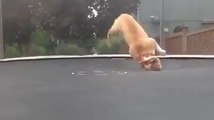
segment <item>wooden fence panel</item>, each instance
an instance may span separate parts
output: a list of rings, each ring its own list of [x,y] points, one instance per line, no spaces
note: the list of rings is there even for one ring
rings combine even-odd
[[[208,30],[207,30],[195,33],[187,34],[187,54],[198,54],[209,55],[214,54],[214,29],[210,29]]]
[[[214,55],[214,27],[211,28],[202,30],[195,32],[188,33],[184,31],[179,33],[174,33],[174,34],[170,36],[165,39],[165,48],[167,52],[167,54],[192,54],[209,55]]]
[[[175,35],[174,35],[165,39],[165,47],[167,54],[182,54],[182,49],[183,45],[182,42],[183,38],[183,34],[177,34]]]

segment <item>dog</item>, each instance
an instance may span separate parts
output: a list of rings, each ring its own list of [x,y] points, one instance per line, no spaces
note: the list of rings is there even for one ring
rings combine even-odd
[[[108,31],[107,35],[107,39],[110,39],[112,35],[120,34],[121,33],[127,44],[129,48],[129,53],[134,60],[138,62],[141,66],[141,67],[146,69],[147,70],[161,70],[162,68],[162,66],[159,58],[156,56],[154,55],[166,55],[166,51],[161,48],[158,44],[154,38],[148,36],[148,35],[138,22],[130,15],[125,13],[122,14],[121,14],[114,20],[113,24]]]

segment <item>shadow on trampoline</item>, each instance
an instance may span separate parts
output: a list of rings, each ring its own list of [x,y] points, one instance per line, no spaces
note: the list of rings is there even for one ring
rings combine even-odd
[[[189,58],[185,59],[171,58],[162,59],[163,71],[144,71],[131,59],[118,58],[108,58],[59,59],[49,59],[26,61],[0,62],[0,120],[66,120],[70,119],[75,120],[140,120],[145,119],[160,120],[183,119],[193,120],[210,119],[214,118],[214,79],[214,63],[214,59],[207,59]]]

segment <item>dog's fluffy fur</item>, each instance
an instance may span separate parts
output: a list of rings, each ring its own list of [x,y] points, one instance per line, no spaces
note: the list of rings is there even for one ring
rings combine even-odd
[[[159,58],[155,57],[154,57],[156,53],[160,55],[165,55],[166,53],[166,51],[161,48],[156,41],[156,40],[148,36],[148,35],[141,26],[131,15],[127,14],[122,14],[117,18],[115,19],[113,24],[109,30],[107,36],[108,40],[112,34],[118,33],[122,33],[123,36],[126,42],[129,47],[129,53],[135,61],[136,60],[144,68],[151,70],[161,70],[162,68]]]

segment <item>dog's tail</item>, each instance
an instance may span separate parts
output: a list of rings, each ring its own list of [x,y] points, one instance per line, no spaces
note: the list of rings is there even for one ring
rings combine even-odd
[[[155,39],[154,38],[150,38],[154,43],[155,45],[156,43],[156,48],[155,49],[156,55],[166,56],[164,55],[166,55],[166,50],[162,49]]]
[[[166,54],[166,50],[162,49],[155,39],[151,37],[148,38],[153,42],[151,43],[155,44],[155,54],[158,55],[165,56]]]
[[[166,50],[162,49],[160,46],[156,41],[155,39],[156,45],[156,51],[161,55],[166,55]]]

